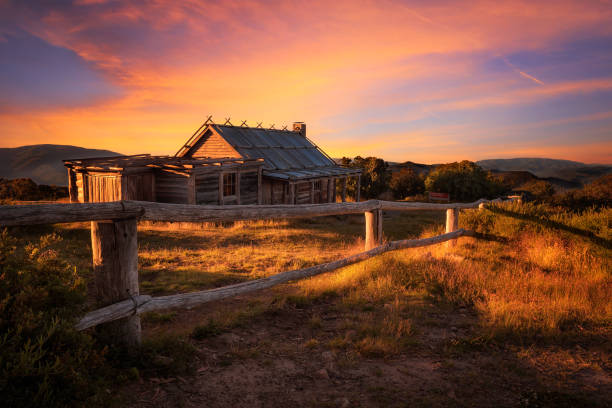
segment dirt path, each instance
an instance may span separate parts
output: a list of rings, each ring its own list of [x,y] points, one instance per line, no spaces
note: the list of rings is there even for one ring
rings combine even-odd
[[[213,316],[221,316],[233,310],[261,307],[261,302],[267,304],[260,313],[254,313],[227,332],[211,335],[201,340],[189,340],[197,349],[191,374],[145,378],[122,389],[123,400],[132,407],[341,407],[427,407],[431,406],[484,407],[606,406],[612,399],[612,383],[609,345],[590,344],[587,349],[578,345],[565,348],[541,346],[522,347],[510,345],[484,344],[478,338],[479,317],[469,308],[453,308],[415,299],[412,334],[404,343],[400,352],[387,352],[379,349],[355,348],[359,334],[351,323],[357,312],[341,308],[334,299],[321,299],[305,305],[279,301],[291,288],[285,287],[268,294],[229,300],[179,314],[168,323],[145,324],[146,336],[158,336],[161,332],[187,333]],[[385,314],[386,305],[366,305],[357,313],[371,313],[377,318]]]

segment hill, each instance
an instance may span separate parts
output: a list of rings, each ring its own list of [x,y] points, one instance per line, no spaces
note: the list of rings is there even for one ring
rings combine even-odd
[[[493,159],[477,161],[476,163],[482,167],[489,170],[496,170],[501,172],[508,171],[526,171],[531,173],[540,178],[546,178],[559,179],[561,184],[564,181],[573,186],[577,186],[585,184],[603,175],[612,173],[612,166],[607,165],[587,164],[573,161],[542,158],[517,158],[513,159]]]
[[[407,161],[402,163],[392,162],[387,162],[388,166],[388,170],[392,173],[398,172],[404,169],[411,169],[417,174],[427,175],[431,170],[438,165],[430,165],[412,162],[413,161]]]
[[[21,178],[30,178],[39,184],[58,185],[67,185],[67,173],[62,161],[64,159],[94,157],[117,156],[121,154],[112,151],[95,149],[89,149],[75,146],[65,145],[40,144],[38,145],[23,146],[14,148],[0,148],[0,177],[8,179]]]

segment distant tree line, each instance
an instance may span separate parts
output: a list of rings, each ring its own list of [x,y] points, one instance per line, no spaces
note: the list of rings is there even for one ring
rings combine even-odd
[[[0,178],[0,200],[5,201],[27,201],[50,200],[55,200],[68,196],[68,187],[43,185],[38,185],[32,180],[28,178],[10,179],[6,179]]]
[[[497,175],[485,170],[473,162],[467,160],[439,165],[427,174],[419,173],[409,166],[394,172],[390,171],[387,163],[379,158],[358,156],[352,159],[344,157],[339,161],[341,166],[362,169],[360,196],[365,199],[384,198],[403,199],[416,196],[420,199],[426,199],[423,194],[430,192],[449,193],[452,201],[472,201],[482,198],[495,198],[513,191],[523,195],[524,199],[533,201],[544,202],[576,210],[594,207],[609,207],[612,203],[612,175],[605,175],[580,189],[558,193],[549,181],[538,179],[526,172],[524,174]],[[357,186],[356,180],[352,178],[347,181],[347,194],[354,197]],[[342,186],[337,186],[338,194]]]
[[[341,166],[362,169],[360,196],[366,199],[379,198],[381,194],[390,193],[394,199],[401,199],[430,192],[440,192],[449,193],[453,201],[470,201],[485,197],[490,198],[504,193],[506,189],[502,182],[474,163],[469,161],[465,161],[445,164],[438,166],[427,175],[420,174],[413,169],[408,167],[392,173],[384,160],[374,157],[365,157],[358,156],[353,159],[343,157],[340,162]],[[347,193],[353,197],[356,191],[356,180],[348,180],[347,185]]]

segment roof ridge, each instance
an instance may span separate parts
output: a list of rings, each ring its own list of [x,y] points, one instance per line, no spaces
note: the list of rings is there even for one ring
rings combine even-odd
[[[299,132],[292,129],[286,128],[281,129],[273,128],[269,128],[254,126],[256,127],[250,126],[235,125],[229,124],[221,124],[211,123],[210,126],[217,126],[231,128],[245,129],[260,130],[271,131],[284,132],[299,133]]]

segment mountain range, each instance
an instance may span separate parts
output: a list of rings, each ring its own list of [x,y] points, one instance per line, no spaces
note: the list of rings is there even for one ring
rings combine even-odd
[[[0,148],[0,177],[5,179],[24,178],[30,178],[39,184],[60,185],[67,185],[67,172],[61,161],[67,159],[101,157],[122,155],[119,153],[107,150],[91,149],[67,145],[41,144],[12,148]],[[495,173],[508,172],[529,172],[537,178],[544,179],[562,188],[570,188],[579,187],[603,175],[612,173],[612,165],[587,164],[573,161],[543,158],[516,158],[514,159],[493,159],[477,161],[478,165]],[[404,168],[411,168],[419,174],[426,174],[437,166],[407,161],[403,163],[388,162],[391,172],[399,171]]]
[[[63,164],[62,160],[68,159],[98,157],[117,156],[121,154],[107,150],[91,149],[67,145],[41,144],[38,145],[23,146],[14,148],[0,148],[0,177],[5,179],[26,178],[30,178],[38,184],[57,185],[67,185],[67,172]]]
[[[601,176],[612,173],[612,166],[599,164],[587,164],[579,162],[565,160],[541,158],[517,158],[513,159],[495,159],[476,161],[478,165],[488,170],[495,172],[512,172],[525,171],[530,173],[541,179],[551,182],[555,186],[563,188],[574,188],[579,187],[592,181]]]

